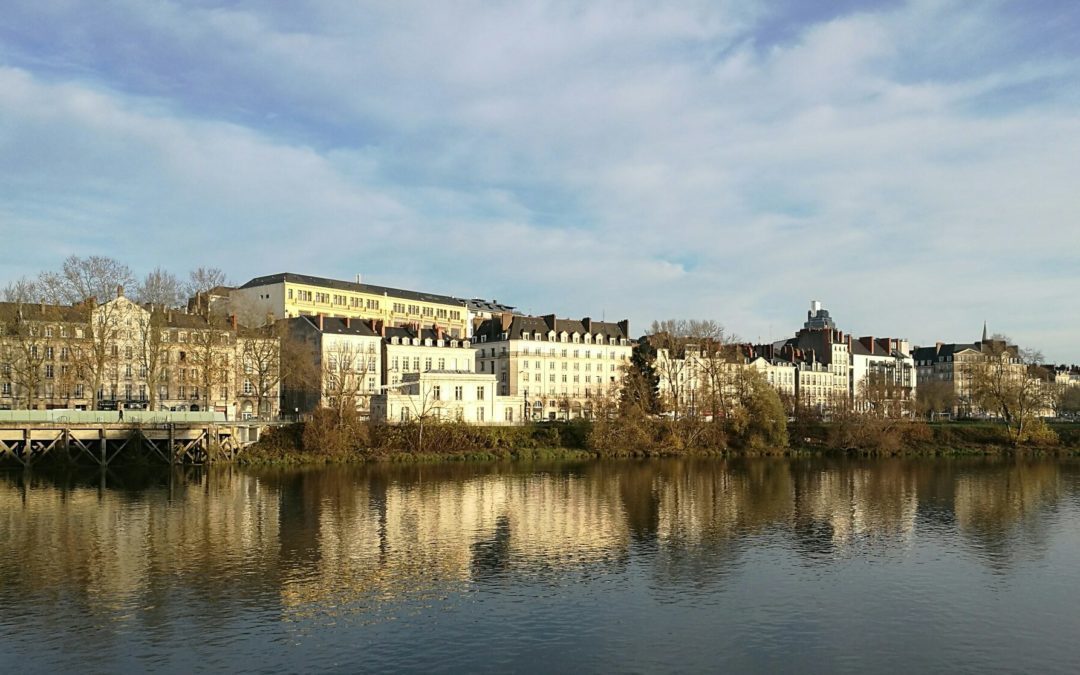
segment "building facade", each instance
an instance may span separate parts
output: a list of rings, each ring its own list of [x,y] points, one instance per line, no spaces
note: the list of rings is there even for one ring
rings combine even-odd
[[[258,392],[251,386],[250,373],[245,370],[243,355],[251,343],[277,339],[246,335],[234,320],[215,322],[204,317],[156,307],[143,307],[127,299],[119,288],[116,298],[100,305],[92,298],[75,306],[11,303],[0,303],[0,409],[142,409],[222,412],[231,419],[254,413],[262,406],[266,415],[277,416],[279,396],[276,380],[271,391]]]
[[[951,395],[953,401],[951,413],[958,417],[978,416],[989,414],[977,405],[972,396],[973,379],[971,370],[993,359],[1003,360],[1016,377],[1027,377],[1026,366],[1019,361],[1019,348],[1003,341],[985,338],[985,328],[983,339],[972,343],[946,343],[940,342],[928,347],[917,347],[912,351],[918,382],[926,386],[943,386]]]
[[[262,317],[269,313],[276,319],[323,315],[329,317],[381,321],[387,326],[424,325],[438,325],[451,337],[464,338],[468,336],[468,312],[465,301],[452,297],[361,283],[359,279],[354,282],[290,273],[281,273],[252,279],[230,293],[231,312]]]
[[[633,347],[629,334],[629,322],[625,320],[616,323],[595,321],[587,317],[580,320],[559,319],[554,315],[532,316],[504,313],[495,318],[480,321],[475,330],[473,343],[478,371],[496,376],[500,396],[521,396],[529,419],[569,419],[592,416],[596,399],[618,395],[625,370],[629,365]]]
[[[397,386],[387,386],[386,391],[373,398],[372,418],[390,423],[399,423],[423,419],[463,422],[480,425],[512,425],[523,423],[524,400],[522,396],[499,395],[496,375],[465,371],[432,370],[428,371],[403,373]]]
[[[318,316],[302,316],[284,320],[291,340],[308,369],[283,391],[283,409],[294,414],[310,412],[318,407],[355,410],[363,416],[369,415],[371,398],[379,392],[382,381],[382,338],[366,321],[349,318]]]
[[[375,327],[382,339],[382,384],[392,387],[401,383],[406,375],[434,371],[447,372],[475,372],[475,355],[470,340],[450,336],[439,327],[421,328],[414,326],[386,326],[376,322]]]

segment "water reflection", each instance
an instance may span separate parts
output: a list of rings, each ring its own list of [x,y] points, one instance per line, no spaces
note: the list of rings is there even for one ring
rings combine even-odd
[[[163,641],[177,638],[179,617],[187,617],[203,629],[226,629],[244,609],[261,612],[263,622],[359,615],[378,623],[380,608],[402,602],[433,602],[477,585],[552,584],[569,574],[622,575],[636,562],[644,566],[653,589],[722,587],[755,550],[777,549],[811,567],[873,552],[906,551],[918,537],[960,542],[977,563],[997,575],[1046,552],[1057,509],[1077,498],[1077,464],[1057,461],[802,460],[762,459],[610,462],[524,466],[376,466],[284,471],[228,468],[145,475],[0,474],[0,539],[8,544],[0,562],[0,606],[6,610],[5,626],[24,619],[54,629],[59,648],[78,645],[71,623],[87,623],[105,644],[118,644],[125,624]],[[27,610],[27,600],[58,608],[55,612]]]

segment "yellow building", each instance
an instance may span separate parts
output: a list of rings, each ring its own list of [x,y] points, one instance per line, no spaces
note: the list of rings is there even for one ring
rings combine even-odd
[[[272,314],[275,319],[321,315],[333,317],[381,320],[388,326],[414,325],[440,328],[453,338],[467,337],[468,310],[464,300],[452,297],[373,285],[290,273],[280,273],[252,279],[229,293],[233,313],[262,315]]]

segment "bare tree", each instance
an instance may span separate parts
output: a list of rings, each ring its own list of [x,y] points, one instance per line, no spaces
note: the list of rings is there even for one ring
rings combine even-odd
[[[50,303],[75,305],[90,298],[106,299],[111,297],[120,287],[133,287],[136,281],[129,267],[112,258],[101,256],[90,256],[85,258],[71,256],[64,261],[62,268],[59,272],[44,272],[40,274],[37,282],[38,290],[41,296]]]
[[[228,281],[226,273],[219,268],[207,267],[199,267],[189,272],[189,279],[184,289],[188,297],[193,297],[206,292],[218,286],[228,285]]]
[[[40,397],[44,378],[43,368],[46,363],[49,346],[43,327],[39,322],[31,320],[27,315],[23,305],[19,305],[11,318],[6,320],[0,328],[0,332],[6,339],[0,341],[0,377],[12,383],[12,398],[27,409],[33,409]]]
[[[25,276],[8,283],[3,290],[3,298],[5,302],[22,303],[30,303],[41,299],[38,284],[33,280]]]
[[[213,391],[227,385],[229,378],[229,365],[228,351],[229,343],[235,336],[223,328],[211,322],[204,328],[191,330],[189,334],[189,343],[191,347],[189,354],[190,364],[196,371],[196,382],[198,389],[194,398],[203,398],[205,406],[209,407],[214,398]]]
[[[152,310],[140,315],[135,335],[140,373],[147,383],[150,410],[157,410],[160,405],[158,388],[164,374],[168,360],[168,345],[164,335],[167,329],[166,315],[163,310]]]
[[[654,368],[660,382],[660,396],[664,409],[672,414],[672,420],[677,421],[692,408],[696,400],[698,385],[699,354],[703,344],[714,341],[722,341],[724,331],[720,325],[710,320],[667,320],[653,322],[647,338],[657,353]]]
[[[182,306],[186,299],[183,293],[183,288],[179,279],[174,275],[161,267],[157,267],[146,275],[136,288],[135,299],[141,304],[159,305],[168,308],[174,308]]]
[[[98,409],[106,381],[112,380],[114,397],[119,376],[119,345],[124,322],[128,317],[129,304],[118,300],[99,305],[92,299],[76,305],[75,309],[81,317],[71,341],[73,361],[91,388],[91,409]]]
[[[931,419],[936,415],[952,412],[957,402],[956,392],[952,382],[935,379],[929,379],[924,382],[920,381],[916,389],[916,404],[919,414]]]
[[[980,409],[999,416],[1005,425],[1011,441],[1016,444],[1024,440],[1026,427],[1051,405],[1051,396],[1039,373],[1039,365],[1042,361],[1042,354],[1036,350],[1022,349],[1010,344],[1004,339],[993,339],[982,344],[982,358],[965,366],[966,374],[971,380],[971,401]]]
[[[299,386],[302,380],[310,383],[310,378],[304,377],[310,370],[311,359],[300,358],[300,354],[293,354],[292,350],[300,349],[287,334],[286,324],[270,324],[254,329],[245,329],[239,339],[240,343],[239,356],[242,369],[242,377],[250,384],[256,399],[256,409],[260,417],[268,415],[271,409],[271,400],[284,382]]]
[[[365,385],[369,371],[367,358],[364,352],[351,343],[339,342],[324,352],[321,371],[321,393],[328,406],[342,415],[347,411],[355,411],[359,407],[366,407]]]

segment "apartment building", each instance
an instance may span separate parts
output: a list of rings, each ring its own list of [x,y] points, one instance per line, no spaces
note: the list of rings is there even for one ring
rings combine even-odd
[[[533,316],[504,313],[497,317],[482,321],[475,327],[473,344],[478,371],[496,376],[500,395],[521,396],[531,419],[569,419],[592,416],[596,398],[614,396],[618,394],[624,372],[630,361],[633,347],[629,334],[629,320],[616,323],[597,321],[587,317],[580,320],[558,319],[555,315]]]
[[[875,405],[885,405],[892,412],[910,412],[915,401],[917,382],[917,373],[909,344],[906,340],[893,338],[875,338],[871,336],[861,337],[855,340],[849,334],[848,343],[851,357],[850,386],[854,409],[864,412],[870,411]]]
[[[976,406],[972,398],[972,382],[971,367],[984,363],[992,359],[1000,359],[1008,364],[1016,377],[1026,377],[1026,366],[1020,362],[1018,347],[1002,341],[987,338],[984,326],[982,340],[971,343],[947,343],[939,342],[929,347],[915,347],[912,354],[918,382],[922,384],[944,383],[952,393],[954,401],[952,413],[961,417],[986,413]]]
[[[462,339],[468,336],[468,310],[465,301],[453,297],[361,283],[359,275],[355,282],[289,273],[280,273],[253,279],[230,292],[231,312],[245,315],[264,316],[270,313],[276,319],[323,315],[327,317],[382,321],[386,326],[402,326],[414,324],[437,325],[452,337]]]
[[[74,306],[41,304],[0,303],[0,408],[15,409],[138,409],[208,411],[221,412],[231,418],[260,414],[277,416],[279,396],[276,380],[261,388],[255,387],[244,357],[253,345],[276,344],[276,339],[246,332],[234,319],[218,321],[158,307],[142,307],[125,297],[120,287],[115,298],[100,305],[94,297]]]
[[[752,369],[761,373],[768,383],[792,401],[796,391],[797,371],[794,364],[778,359],[768,359],[756,354],[752,346],[745,344],[720,345],[708,341],[683,345],[678,356],[673,357],[670,348],[657,348],[653,364],[658,380],[658,392],[665,412],[690,417],[701,417],[708,420],[724,412],[712,408],[736,390],[736,375],[740,370]]]
[[[430,370],[419,372],[404,372],[397,386],[388,387],[386,391],[373,399],[372,417],[392,424],[419,419],[458,421],[482,425],[510,425],[523,423],[524,397],[519,395],[499,395],[496,375],[462,370]]]
[[[391,388],[403,382],[406,375],[435,371],[444,372],[475,372],[475,354],[470,341],[449,335],[441,327],[423,328],[415,325],[407,326],[388,326],[376,321],[375,329],[382,339],[382,383]]]
[[[353,409],[365,416],[369,414],[371,397],[380,392],[382,368],[382,338],[368,322],[348,317],[330,317],[319,315],[298,317],[283,320],[294,347],[301,352],[293,357],[303,359],[307,371],[292,379],[292,383],[283,390],[283,408],[288,413],[307,413],[319,406],[340,409]]]

